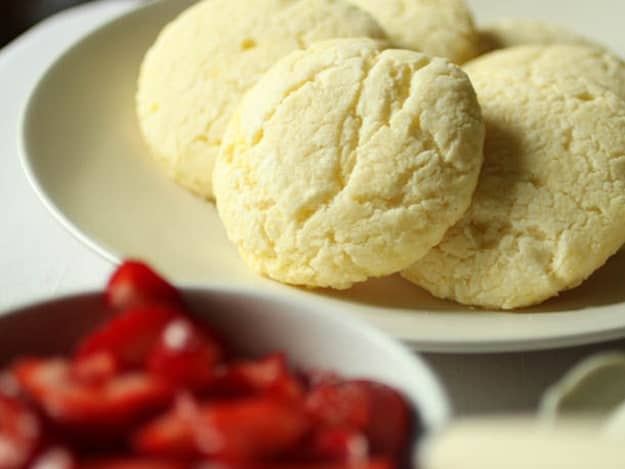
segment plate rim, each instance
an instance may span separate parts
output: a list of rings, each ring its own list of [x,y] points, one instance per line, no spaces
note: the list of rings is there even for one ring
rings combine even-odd
[[[113,264],[120,264],[122,256],[96,239],[96,236],[91,237],[69,218],[46,191],[33,165],[33,160],[30,155],[28,139],[29,121],[34,112],[37,98],[43,91],[48,78],[56,71],[65,59],[73,54],[82,45],[108,29],[132,16],[138,15],[170,0],[153,0],[132,8],[85,32],[52,59],[50,63],[38,77],[28,92],[28,96],[20,111],[18,119],[17,145],[20,164],[29,184],[45,207],[59,224],[72,236],[104,259]],[[461,339],[429,339],[425,337],[418,339],[391,332],[367,312],[355,313],[340,305],[340,300],[324,300],[317,303],[317,307],[330,302],[334,308],[342,308],[346,314],[355,314],[386,334],[400,340],[415,350],[436,353],[464,353],[469,354],[534,351],[565,348],[625,338],[625,314],[622,321],[603,325],[592,330],[563,333],[554,332],[540,337],[529,337],[525,334],[515,338],[489,339],[482,337],[472,336]],[[246,294],[266,293],[262,288],[251,286],[236,285],[226,282],[207,282],[202,283],[198,282],[184,282],[178,283],[181,288],[212,288]],[[286,298],[313,306],[316,302],[305,296],[295,296],[288,288],[281,293],[277,290],[269,291],[265,294]],[[502,312],[511,316],[536,316],[542,313]],[[571,314],[589,314],[580,311],[562,311]]]

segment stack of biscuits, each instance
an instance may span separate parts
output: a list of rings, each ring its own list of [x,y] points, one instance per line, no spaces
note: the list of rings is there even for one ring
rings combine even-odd
[[[506,19],[478,31],[464,0],[202,0],[165,27],[144,59],[138,83],[137,110],[143,134],[152,154],[174,181],[201,197],[215,202],[228,235],[252,270],[278,281],[300,286],[345,289],[357,282],[398,273],[436,296],[476,307],[511,310],[539,303],[583,282],[625,243],[625,63],[599,45],[562,27],[526,19]]]

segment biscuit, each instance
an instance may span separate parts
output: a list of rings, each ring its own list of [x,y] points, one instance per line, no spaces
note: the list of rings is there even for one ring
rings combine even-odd
[[[204,0],[184,12],[164,29],[144,59],[138,83],[137,106],[139,120],[143,134],[154,156],[178,183],[203,197],[212,198],[212,171],[225,128],[240,98],[274,62],[294,50],[305,48],[314,41],[338,37],[366,36],[385,39],[384,31],[369,14],[343,0]]]
[[[279,281],[292,284],[343,289],[368,278],[395,273],[422,257],[466,211],[476,184],[483,157],[483,122],[475,93],[465,72],[446,60],[407,50],[382,50],[381,43],[363,38],[321,42],[304,51],[294,52],[274,66],[244,98],[227,131],[214,173],[217,207],[229,237],[251,269]]]
[[[493,52],[468,62],[463,68],[471,75],[486,74],[493,76],[504,73],[514,73],[519,74],[529,79],[532,74],[546,74],[566,76],[576,76],[605,87],[625,100],[625,62],[618,58],[597,48],[575,45],[535,46],[522,46]]]
[[[485,162],[471,206],[467,213],[446,235],[443,241],[402,275],[436,296],[483,308],[515,309],[539,303],[579,284],[605,263],[625,241],[625,102],[607,89],[577,77],[534,73],[527,76],[512,73],[493,76],[485,61],[479,70],[473,69],[470,75],[481,103],[486,124]]]
[[[350,0],[355,4],[368,11],[376,18],[385,29],[389,37],[397,47],[421,51],[428,55],[445,57],[456,63],[461,64],[478,55],[479,51],[479,36],[476,31],[471,13],[464,0]]]
[[[589,39],[565,27],[545,21],[527,18],[504,18],[484,28],[479,31],[480,50],[481,54],[495,50],[524,45],[545,45],[560,44],[583,45],[594,47],[600,47]]]

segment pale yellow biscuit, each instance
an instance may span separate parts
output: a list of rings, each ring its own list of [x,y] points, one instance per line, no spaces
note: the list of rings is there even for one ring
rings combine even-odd
[[[536,304],[578,285],[604,263],[625,241],[625,102],[610,91],[581,78],[536,73],[525,76],[512,73],[493,76],[487,68],[470,74],[482,105],[487,131],[484,166],[472,204],[465,217],[447,233],[443,241],[402,275],[438,296],[480,307],[510,309]]]
[[[546,46],[534,45],[532,46],[522,46],[496,51],[473,60],[464,65],[464,69],[471,75],[489,75],[494,77],[500,74],[517,74],[528,79],[533,75],[544,74],[579,77],[600,85],[608,89],[625,100],[625,62],[605,51],[591,47],[575,45],[558,45]]]
[[[480,53],[486,53],[497,49],[501,49],[524,45],[543,45],[560,44],[583,45],[595,47],[601,47],[589,39],[563,26],[540,20],[525,18],[504,18],[481,29],[479,33],[480,43]]]
[[[363,39],[326,41],[294,53],[273,66],[244,99],[227,131],[214,173],[217,206],[229,236],[251,268],[281,282],[318,287],[346,288],[369,277],[391,274],[409,266],[440,241],[446,230],[460,218],[470,203],[483,158],[483,124],[475,93],[465,73],[443,58],[433,58],[408,50],[383,50],[379,42]]]
[[[476,31],[471,13],[464,0],[349,0],[368,11],[380,22],[395,45],[399,47],[421,51],[429,55],[445,57],[456,63],[461,64],[479,54],[479,36]]]
[[[274,62],[294,50],[305,48],[314,41],[338,37],[367,36],[377,38],[385,38],[381,28],[369,14],[343,0],[204,0],[187,10],[165,28],[147,54],[140,72],[137,99],[138,116],[144,136],[154,155],[168,171],[171,177],[183,186],[205,197],[212,198],[212,171],[225,128],[240,98]]]

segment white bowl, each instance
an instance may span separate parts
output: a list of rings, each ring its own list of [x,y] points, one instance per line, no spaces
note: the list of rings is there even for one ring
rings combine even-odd
[[[418,411],[425,434],[431,434],[440,429],[449,419],[450,407],[446,395],[430,368],[415,354],[394,340],[352,316],[329,309],[317,309],[295,302],[257,293],[190,288],[182,290],[194,315],[203,318],[225,337],[242,354],[256,355],[284,350],[294,365],[306,369],[330,369],[348,377],[370,378],[392,386],[404,393]],[[0,316],[0,363],[5,364],[18,355],[46,355],[69,352],[78,339],[111,314],[104,305],[102,293],[88,293],[53,300],[13,310]]]

